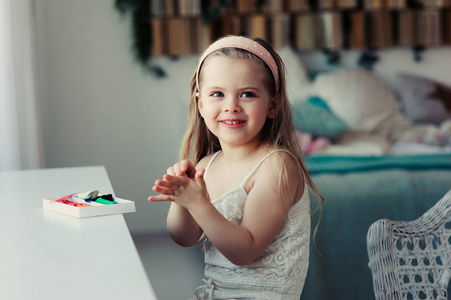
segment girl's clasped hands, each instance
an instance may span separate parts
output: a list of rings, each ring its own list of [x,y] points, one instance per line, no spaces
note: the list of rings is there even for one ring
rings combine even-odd
[[[191,161],[184,160],[179,163],[173,164],[175,165],[167,169],[167,174],[163,175],[163,179],[156,180],[152,190],[160,194],[156,196],[151,196],[147,199],[154,202],[165,201],[172,201],[189,210],[193,208],[197,205],[205,204],[210,202],[203,176],[205,172],[204,168],[196,170]]]

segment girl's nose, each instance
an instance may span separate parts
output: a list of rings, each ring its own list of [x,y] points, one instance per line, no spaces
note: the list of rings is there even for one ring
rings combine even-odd
[[[230,97],[225,101],[224,110],[226,112],[233,112],[233,113],[242,111],[241,110],[241,108],[239,104],[239,99],[238,99],[234,97]]]

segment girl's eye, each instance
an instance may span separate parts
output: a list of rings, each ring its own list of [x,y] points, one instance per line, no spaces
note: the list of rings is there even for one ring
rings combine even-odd
[[[224,96],[222,92],[219,92],[218,91],[211,93],[211,96],[214,97],[223,97]]]
[[[256,97],[256,94],[252,92],[243,92],[241,95],[241,97],[246,98],[252,97]]]

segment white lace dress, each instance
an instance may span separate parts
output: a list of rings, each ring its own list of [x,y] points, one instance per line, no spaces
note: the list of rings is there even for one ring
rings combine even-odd
[[[196,299],[246,299],[273,300],[280,299],[287,300],[294,299],[299,300],[304,284],[308,268],[309,257],[310,223],[308,190],[306,185],[301,199],[293,205],[281,230],[269,247],[265,250],[257,261],[247,266],[238,266],[233,264],[218,251],[207,238],[205,245],[205,275],[208,279],[204,280],[205,285],[199,287],[196,291]],[[245,183],[261,164],[271,153],[264,157],[246,177],[240,186],[233,190],[212,201],[214,205],[222,215],[235,224],[240,224],[247,194],[244,188]],[[205,175],[207,175],[208,168],[217,155],[217,152],[212,158],[207,166]]]

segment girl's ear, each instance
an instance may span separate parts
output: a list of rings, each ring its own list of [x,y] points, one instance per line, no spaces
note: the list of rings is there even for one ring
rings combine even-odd
[[[202,117],[203,117],[203,108],[202,101],[200,99],[199,92],[196,92],[195,97],[196,102],[198,107],[198,109]]]
[[[275,118],[280,107],[280,100],[279,102],[280,97],[279,94],[277,94],[271,99],[270,103],[267,116],[270,120],[271,119]]]

